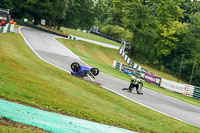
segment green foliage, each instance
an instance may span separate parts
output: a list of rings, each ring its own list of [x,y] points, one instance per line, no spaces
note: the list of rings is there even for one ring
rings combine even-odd
[[[102,29],[101,27],[101,32],[106,35],[110,36],[119,40],[123,39],[130,42],[132,39],[133,35],[130,31],[126,30],[123,28],[119,26],[106,25],[106,27],[105,25]]]
[[[194,63],[195,65],[194,70],[195,72],[193,76],[194,81],[193,82],[194,84],[199,85],[200,85],[199,79],[200,61],[199,63],[200,59],[199,61],[200,53],[199,55],[200,51],[200,12],[198,12],[196,13],[191,15],[190,18],[191,23],[189,25],[189,29],[187,35],[186,33],[186,38],[184,39],[184,43],[186,43],[190,44],[189,49],[188,47],[189,53],[186,55],[188,55],[190,60],[192,60],[192,66],[193,66]],[[191,73],[191,72],[192,67],[187,67],[186,67],[189,71],[190,69],[189,73]],[[196,56],[197,58],[196,63],[194,59]]]
[[[109,25],[107,25],[101,28],[101,32],[106,35],[110,35],[111,31],[113,30],[111,29],[115,26]]]
[[[13,9],[12,2],[14,0],[1,0],[0,3],[0,8],[7,9]]]
[[[0,3],[0,8],[6,8],[11,10],[12,17],[15,18],[19,19],[28,18],[31,22],[33,19],[35,25],[39,24],[41,19],[45,19],[48,26],[54,27],[55,28],[60,29],[61,26],[65,25],[65,27],[88,29],[94,25],[95,24],[100,25],[99,22],[104,22],[104,18],[108,15],[108,13],[103,11],[106,9],[104,8],[109,9],[108,5],[112,1],[102,0],[95,1],[91,0],[43,0],[45,1],[37,0],[23,0],[25,1],[17,0],[1,0]]]
[[[155,43],[155,47],[157,50],[157,55],[160,59],[162,56],[166,56],[171,53],[172,50],[176,49],[177,45],[177,44],[179,41],[178,37],[176,35],[178,30],[179,32],[179,29],[183,29],[186,26],[188,25],[184,24],[183,24],[177,21],[173,21],[175,22],[171,22],[168,26],[164,25],[163,24],[161,28],[160,26],[162,33],[161,32],[160,37],[156,44]]]
[[[158,0],[153,0],[149,1],[145,0],[138,0],[134,1],[126,0],[114,0],[114,11],[118,13],[118,17],[122,18],[118,22],[122,24],[125,28],[132,32],[134,36],[133,37],[132,42],[134,49],[134,56],[142,57],[148,60],[148,62],[157,65],[161,65],[160,69],[171,72],[171,74],[178,75],[180,65],[181,57],[183,57],[179,55],[184,55],[183,68],[181,75],[182,79],[186,81],[190,78],[192,66],[195,62],[195,67],[194,80],[193,84],[200,85],[196,77],[199,73],[199,62],[200,44],[200,17],[199,13],[200,9],[200,2],[196,0],[195,1],[187,0],[170,0],[166,1]],[[198,61],[194,62],[194,57],[197,56],[197,60]]]
[[[118,26],[114,26],[113,29],[112,29],[110,34],[115,38],[118,38],[119,39],[120,37],[121,39],[124,33],[125,32],[123,28]]]
[[[27,18],[30,20],[34,20],[34,24],[39,24],[41,19],[45,19],[47,21],[47,25],[52,26],[59,29],[65,17],[65,13],[67,6],[67,0],[47,0],[43,1],[37,0],[24,0],[23,2],[19,0],[11,0],[4,2],[4,0],[3,0],[1,4],[0,3],[0,8],[9,8],[11,12],[13,18],[24,19],[22,18]]]
[[[160,59],[160,63],[164,65],[167,69],[171,71],[172,74],[177,75],[178,75],[181,59],[182,55],[184,55],[183,65],[182,66],[181,79],[187,82],[189,82],[192,71],[193,65],[195,63],[194,73],[192,81],[193,81],[192,84],[199,86],[199,68],[200,70],[199,63],[199,55],[200,47],[199,43],[200,35],[199,37],[200,32],[198,31],[200,31],[199,26],[200,28],[199,13],[198,12],[194,14],[190,14],[190,18],[188,19],[192,22],[188,23],[185,23],[181,24],[176,28],[176,32],[173,36],[178,38],[179,42],[174,44],[176,44],[176,49],[171,49],[169,54],[165,57],[161,57]],[[194,59],[197,54],[197,60],[198,61],[194,62]]]
[[[179,18],[181,22],[190,22],[190,15],[192,14],[200,11],[200,2],[197,0],[183,0],[183,3],[182,1],[180,6],[181,8],[184,12],[184,17],[183,18]]]
[[[94,0],[69,0],[68,3],[68,9],[65,11],[67,12],[66,17],[64,23],[66,27],[74,28],[75,29],[79,28],[84,29],[88,29],[93,26],[95,19],[95,13],[99,13],[95,10],[96,8],[97,7],[101,9],[103,9],[100,7],[95,5],[93,1]]]

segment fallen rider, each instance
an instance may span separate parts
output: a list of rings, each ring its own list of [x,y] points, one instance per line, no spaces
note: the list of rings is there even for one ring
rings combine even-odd
[[[129,88],[124,88],[121,90],[129,90],[127,91],[132,92],[133,89],[136,88],[137,94],[143,94],[142,91],[143,84],[140,79],[132,75],[131,78],[131,82],[129,86]]]

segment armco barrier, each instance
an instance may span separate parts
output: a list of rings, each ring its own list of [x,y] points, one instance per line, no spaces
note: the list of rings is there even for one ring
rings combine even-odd
[[[159,86],[161,82],[161,78],[154,75],[150,73],[144,73],[144,75],[143,79],[147,82],[152,83],[150,84],[154,84]]]
[[[107,36],[101,33],[97,32],[90,31],[91,34],[94,34],[108,39],[116,42],[121,43],[121,41],[113,38],[109,36]]]
[[[119,54],[123,57],[127,64],[128,64],[134,69],[136,69],[141,72],[141,68],[142,69],[140,66],[133,62],[131,60],[125,52],[124,52],[122,47],[120,47],[119,50]]]
[[[135,75],[136,77],[140,77],[141,75],[141,71],[138,71],[138,70],[131,67],[123,64],[114,60],[113,63],[112,67],[115,68],[120,71],[130,75]]]
[[[60,34],[53,31],[51,31],[47,29],[41,27],[31,24],[25,22],[20,20],[14,19],[15,22],[20,25],[32,28],[40,30],[46,32],[57,35],[68,38],[68,36],[66,35]]]

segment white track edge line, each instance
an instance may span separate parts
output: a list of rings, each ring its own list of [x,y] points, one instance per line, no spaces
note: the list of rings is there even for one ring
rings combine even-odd
[[[42,60],[56,67],[69,73],[71,72],[69,71],[68,71],[52,63],[47,61],[44,59],[34,50],[26,39],[21,32],[21,28],[23,27],[19,27],[19,33],[20,33],[27,44],[36,55]]]
[[[191,123],[185,121],[178,118],[165,113],[153,108],[149,106],[139,102],[135,100],[131,99],[124,95],[117,92],[102,85],[100,85],[101,87],[116,94],[129,100],[143,106],[157,112],[163,114],[167,116],[175,119],[188,124],[196,127],[199,127]]]

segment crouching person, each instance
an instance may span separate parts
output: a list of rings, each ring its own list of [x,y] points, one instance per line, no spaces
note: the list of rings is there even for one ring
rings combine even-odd
[[[132,91],[135,87],[136,89],[137,94],[143,94],[142,91],[143,84],[140,79],[135,77],[135,76],[132,75],[131,78],[131,82],[129,86],[129,88],[124,88],[121,90],[129,90],[127,91],[132,92]]]

